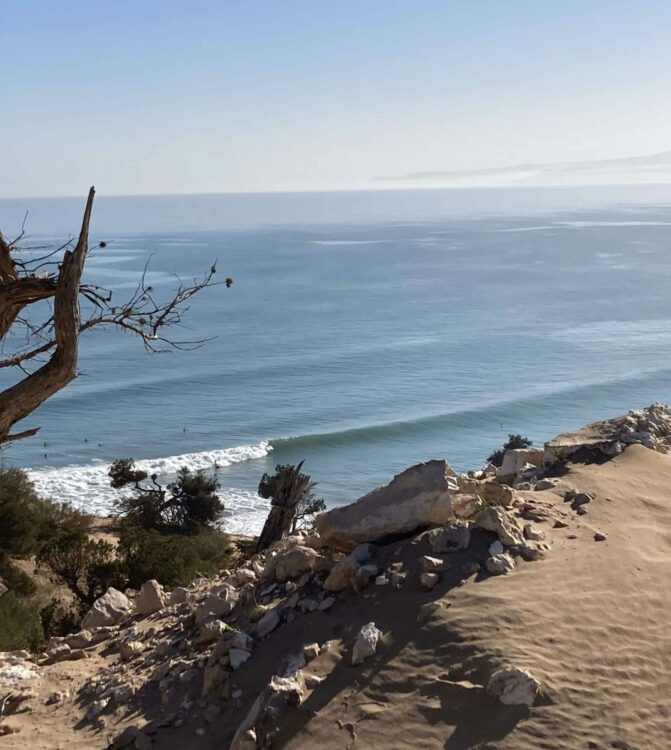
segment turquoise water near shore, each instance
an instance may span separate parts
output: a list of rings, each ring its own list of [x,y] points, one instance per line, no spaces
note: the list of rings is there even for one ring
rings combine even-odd
[[[99,512],[109,508],[115,496],[104,480],[108,461],[130,455],[166,476],[182,464],[218,471],[231,530],[256,531],[269,507],[254,492],[261,474],[279,463],[303,461],[329,504],[350,501],[414,462],[444,456],[459,469],[476,468],[509,432],[524,432],[539,443],[564,429],[671,396],[671,188],[640,189],[451,191],[300,196],[218,196],[106,199],[99,200],[93,237],[109,243],[90,257],[88,277],[122,295],[129,294],[150,255],[152,285],[168,294],[176,274],[192,278],[218,257],[220,273],[235,278],[234,287],[207,289],[194,300],[182,337],[217,337],[198,351],[149,357],[133,337],[102,330],[86,336],[81,345],[81,376],[25,422],[42,428],[38,437],[5,448],[3,462],[28,467],[41,491]],[[65,220],[76,229],[78,201],[13,201],[0,201],[0,227],[20,220],[27,206],[35,241],[61,240]]]

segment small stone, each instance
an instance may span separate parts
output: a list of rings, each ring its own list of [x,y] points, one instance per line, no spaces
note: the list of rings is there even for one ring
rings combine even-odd
[[[556,487],[560,479],[554,478],[542,478],[536,482],[535,489],[536,491],[540,491],[552,489]]]
[[[445,568],[445,564],[443,560],[439,558],[428,556],[422,556],[419,561],[422,568],[425,572],[442,572]]]
[[[576,509],[576,513],[581,516],[585,516],[588,512],[586,508],[582,505],[579,505]]]
[[[378,642],[381,635],[381,631],[376,626],[374,622],[370,622],[362,627],[358,634],[353,647],[352,656],[352,665],[357,665],[361,663],[366,659],[375,654]]]
[[[349,557],[361,565],[366,563],[374,557],[376,550],[375,546],[369,543],[363,543],[354,548],[354,550],[350,553]]]
[[[335,597],[330,596],[326,598],[320,602],[318,607],[319,611],[325,611],[331,608],[335,602]]]
[[[532,706],[540,688],[540,682],[528,672],[514,667],[506,667],[496,671],[491,675],[487,684],[487,692],[494,697],[498,698],[504,705],[521,705]]]
[[[52,705],[63,702],[65,700],[69,697],[69,693],[66,689],[65,691],[55,691],[50,694],[45,702],[46,705]]]
[[[536,529],[532,524],[525,524],[523,530],[525,538],[529,540],[538,541],[542,541],[545,537],[545,533],[541,530]]]
[[[601,541],[605,541],[607,538],[605,534],[598,532],[594,534],[594,541],[600,542]]]
[[[121,661],[128,661],[141,653],[145,649],[142,643],[138,641],[122,642],[119,649]]]
[[[269,610],[259,621],[257,625],[257,631],[259,638],[263,638],[275,629],[280,624],[280,617],[277,610]]]
[[[248,661],[251,655],[248,651],[236,648],[232,648],[229,652],[229,657],[230,665],[233,670],[237,670],[243,664]]]
[[[430,590],[433,589],[439,580],[439,575],[434,572],[424,572],[419,576],[419,581],[422,586]]]
[[[170,593],[169,600],[169,604],[172,605],[180,604],[185,602],[188,600],[189,592],[187,588],[181,587],[177,587]]]
[[[386,575],[383,574],[379,575],[375,578],[375,585],[378,586],[385,586],[389,584],[390,580]]]
[[[513,571],[515,566],[513,558],[507,553],[493,555],[487,558],[485,565],[488,572],[493,575],[504,575]]]
[[[558,519],[554,521],[553,528],[566,528],[568,527],[568,523],[567,523],[562,520]]]
[[[503,545],[499,540],[495,540],[489,547],[489,554],[493,556],[493,555],[497,555],[502,554],[506,551]]]
[[[444,527],[431,530],[427,533],[426,537],[434,554],[440,554],[467,549],[470,543],[470,531],[467,525],[461,522],[448,522]]]
[[[152,579],[145,582],[142,586],[136,600],[136,606],[138,614],[145,616],[150,615],[162,609],[166,603],[166,598],[158,581]]]

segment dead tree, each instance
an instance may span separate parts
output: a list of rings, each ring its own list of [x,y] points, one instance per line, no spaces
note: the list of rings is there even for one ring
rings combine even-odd
[[[27,247],[22,244],[24,232],[9,242],[0,233],[0,342],[4,347],[9,334],[16,340],[25,331],[24,343],[12,353],[0,358],[0,368],[15,368],[22,373],[21,379],[0,393],[0,444],[34,435],[39,427],[12,433],[14,426],[76,377],[80,334],[100,326],[112,326],[138,335],[147,350],[155,352],[177,349],[193,349],[203,344],[206,340],[182,341],[171,339],[165,330],[181,323],[189,299],[203,288],[214,285],[215,265],[200,279],[186,285],[180,282],[169,300],[158,300],[152,287],[148,285],[146,267],[132,296],[119,306],[113,299],[112,292],[99,286],[82,283],[82,275],[89,251],[88,236],[95,191],[92,186],[89,193],[77,242],[69,241],[57,248]],[[43,315],[44,320],[35,320],[34,310]],[[107,243],[101,242],[96,247],[102,252]],[[87,307],[82,316],[82,301]],[[231,286],[231,278],[222,283]]]
[[[264,475],[259,486],[259,494],[266,497],[268,491],[272,491],[271,502],[271,509],[258,540],[256,551],[260,552],[282,538],[291,530],[298,511],[298,504],[305,498],[311,487],[311,481],[309,476],[301,473],[303,461],[296,466],[278,466],[276,475],[272,477]]]

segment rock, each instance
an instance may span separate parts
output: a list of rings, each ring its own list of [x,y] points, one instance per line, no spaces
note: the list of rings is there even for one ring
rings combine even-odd
[[[375,654],[378,642],[381,635],[381,631],[376,626],[374,622],[369,622],[361,628],[358,634],[352,650],[352,665],[357,665],[363,662],[367,658]]]
[[[430,590],[433,589],[438,582],[439,581],[439,577],[438,573],[432,572],[424,572],[420,574],[419,581],[422,586]]]
[[[566,528],[568,527],[568,523],[560,519],[556,519],[553,524],[553,528]]]
[[[559,482],[559,479],[555,478],[542,478],[536,482],[535,489],[537,491],[549,490],[555,488]]]
[[[200,626],[198,632],[195,642],[200,645],[203,645],[217,640],[228,631],[231,629],[223,622],[215,619],[207,621]]]
[[[319,603],[318,608],[319,611],[325,611],[331,608],[335,602],[335,597],[331,596],[325,598]]]
[[[536,541],[541,541],[545,539],[545,533],[541,530],[536,529],[532,524],[525,524],[523,531],[524,537],[529,540]]]
[[[323,587],[326,591],[339,592],[349,587],[354,582],[354,577],[360,566],[353,558],[349,557],[337,563],[333,568],[324,583]]]
[[[299,672],[293,675],[283,677],[273,676],[268,684],[259,695],[245,718],[238,727],[228,750],[255,750],[269,747],[279,719],[288,708],[300,706],[303,700],[305,691],[303,675]]]
[[[442,559],[429,556],[422,556],[419,560],[420,565],[425,572],[441,572],[445,570],[445,563]]]
[[[476,516],[475,521],[476,526],[493,532],[497,534],[501,542],[506,545],[524,544],[524,538],[522,530],[514,519],[501,508],[497,507],[487,507]]]
[[[303,650],[303,656],[306,662],[309,662],[316,658],[321,652],[319,644],[315,643],[304,645]]]
[[[195,618],[196,624],[203,624],[206,620],[214,618],[224,617],[230,614],[237,603],[238,599],[238,593],[231,587],[224,587],[218,594],[210,594],[199,606],[195,611]]]
[[[106,626],[115,625],[132,612],[133,606],[131,601],[123,593],[112,587],[110,587],[104,595],[98,599],[89,610],[82,621],[82,629],[88,629]]]
[[[390,580],[386,575],[382,574],[375,577],[375,585],[378,586],[385,586],[389,584]]]
[[[440,529],[434,529],[426,534],[430,547],[434,554],[442,554],[467,549],[470,543],[470,531],[467,525],[458,521],[454,521],[448,523]]]
[[[565,491],[564,498],[564,502],[570,502],[573,508],[575,509],[580,506],[591,502],[594,498],[588,493],[572,489]]]
[[[586,461],[599,460],[617,455],[622,451],[624,446],[636,443],[663,453],[669,453],[671,446],[671,410],[668,405],[657,402],[642,410],[632,411],[625,415],[602,421],[589,424],[574,432],[562,433],[546,443],[544,447],[544,462],[546,466],[564,462],[569,458]]]
[[[456,474],[444,460],[433,460],[410,468],[398,475],[387,485],[376,489],[349,505],[335,508],[316,517],[316,529],[325,544],[338,549],[351,550],[363,542],[376,542],[392,536],[409,533],[444,524],[454,516],[451,505],[451,497],[458,489]]]
[[[487,558],[485,565],[488,572],[494,575],[503,575],[511,572],[514,570],[515,564],[513,558],[507,553],[503,553],[501,554],[493,555]]]
[[[170,593],[169,600],[169,604],[174,605],[183,603],[187,601],[189,596],[189,590],[183,587],[177,587]]]
[[[122,661],[128,661],[143,652],[144,648],[143,643],[136,641],[131,641],[127,642],[122,642],[119,649],[120,657]]]
[[[530,465],[534,468],[539,467],[543,465],[544,453],[543,449],[526,448],[524,449],[516,449],[506,450],[503,459],[502,464],[498,472],[499,477],[515,476],[522,473],[526,465]]]
[[[456,517],[460,519],[467,519],[473,516],[484,507],[484,501],[478,494],[457,494],[452,499],[452,509]]]
[[[318,555],[316,551],[309,547],[297,546],[278,555],[274,560],[274,567],[275,577],[277,581],[282,583],[288,580],[299,578],[305,573],[314,571]]]
[[[273,609],[268,611],[264,615],[259,621],[257,625],[257,631],[259,638],[263,638],[275,629],[280,624],[280,616],[278,611]]]
[[[359,544],[350,554],[349,557],[361,565],[366,563],[373,558],[376,552],[375,546],[369,543]]]
[[[246,568],[241,568],[236,571],[235,576],[237,583],[242,586],[246,584],[252,584],[256,582],[257,577],[254,571],[250,569]]]
[[[136,606],[138,614],[145,616],[150,615],[162,609],[166,603],[166,598],[160,585],[156,580],[152,579],[145,582],[142,586],[136,600]]]
[[[371,579],[377,576],[379,572],[378,566],[371,564],[366,564],[360,566],[355,573],[352,582],[353,589],[358,592],[363,591],[370,583]]]
[[[480,571],[481,567],[479,563],[475,561],[470,561],[463,566],[463,575],[466,577],[473,575],[477,575]]]
[[[229,652],[229,662],[232,669],[236,670],[249,659],[251,655],[249,651],[236,648],[232,648]]]
[[[607,538],[605,534],[598,532],[594,534],[594,541],[600,542],[601,541],[606,541]]]
[[[528,672],[514,667],[505,667],[494,672],[490,677],[487,684],[487,692],[505,705],[521,705],[532,706],[540,688],[540,682]]]
[[[78,649],[85,648],[99,641],[94,636],[92,631],[88,630],[83,630],[65,637],[65,642],[73,649]]]
[[[69,697],[69,693],[66,689],[65,691],[55,691],[50,694],[45,702],[46,705],[52,705],[56,704],[61,703]]]
[[[488,551],[490,555],[494,556],[495,555],[503,554],[505,551],[503,544],[499,540],[495,540],[489,547]]]

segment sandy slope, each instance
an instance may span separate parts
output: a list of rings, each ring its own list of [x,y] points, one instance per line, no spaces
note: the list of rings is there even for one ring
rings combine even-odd
[[[428,552],[421,538],[389,545],[380,556],[381,562],[403,561],[410,572],[403,591],[375,587],[362,594],[343,594],[329,613],[316,612],[281,627],[259,645],[252,659],[235,674],[244,697],[223,703],[223,713],[200,737],[194,730],[206,725],[196,717],[180,729],[165,727],[153,736],[155,748],[225,748],[264,683],[278,670],[283,659],[304,643],[332,641],[332,647],[305,670],[324,678],[301,707],[287,716],[275,747],[328,750],[379,748],[508,748],[512,750],[608,748],[654,750],[671,747],[671,457],[634,445],[616,459],[602,465],[572,465],[556,490],[526,494],[549,519],[536,525],[545,530],[552,548],[541,562],[519,563],[509,577],[470,576],[462,586],[463,566],[473,559],[483,561],[492,535],[477,531],[469,551],[448,556],[452,568],[431,593],[417,586],[418,556]],[[34,700],[31,711],[10,719],[21,732],[0,739],[0,747],[16,748],[101,747],[126,724],[138,722],[139,713],[109,715],[97,729],[81,721],[86,709],[71,699],[61,706],[46,706]],[[503,662],[526,668],[542,681],[542,692],[532,709],[504,706],[486,695],[483,686],[492,670]],[[37,687],[41,699],[51,690],[68,685],[72,693],[93,667],[118,658],[96,654],[91,659],[46,667]],[[349,667],[349,647],[359,627],[373,619],[386,636],[376,656],[359,667]],[[577,516],[562,499],[567,488],[590,491],[596,495],[585,516]],[[420,606],[437,599],[450,605],[428,614]],[[158,711],[158,704],[147,703],[142,712],[146,720]],[[555,518],[564,518],[568,528],[552,528]],[[607,534],[607,541],[594,541],[595,531]]]

